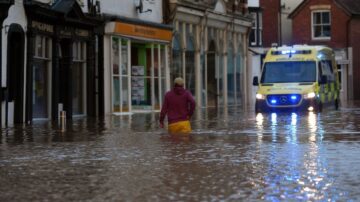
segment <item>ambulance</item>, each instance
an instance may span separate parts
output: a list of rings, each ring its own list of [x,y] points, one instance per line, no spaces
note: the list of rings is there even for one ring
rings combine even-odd
[[[335,109],[339,108],[339,99],[340,85],[338,77],[338,72],[334,53],[331,48],[324,46],[296,45],[292,46],[288,46],[274,47],[267,51],[263,64],[260,79],[257,75],[253,79],[253,85],[259,87],[256,94],[255,109],[255,113],[288,110],[295,111],[310,111],[321,112],[323,108],[329,106]]]

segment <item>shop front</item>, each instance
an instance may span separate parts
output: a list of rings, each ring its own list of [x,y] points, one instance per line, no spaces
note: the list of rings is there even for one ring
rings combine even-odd
[[[105,86],[109,87],[105,94],[106,111],[110,113],[126,113],[156,111],[160,109],[165,92],[169,89],[169,85],[168,50],[168,45],[171,40],[172,34],[171,27],[160,24],[152,23],[146,23],[142,21],[127,21],[123,19],[119,19],[118,21],[106,23],[106,40],[108,55],[111,56],[104,60],[108,68],[105,72]],[[105,50],[105,57],[107,55]]]
[[[71,7],[67,6],[68,1],[59,1],[52,6],[46,7],[40,4],[31,3],[25,4],[25,9],[27,20],[27,38],[26,53],[27,57],[25,73],[26,83],[24,91],[25,98],[24,103],[25,109],[24,114],[26,123],[39,120],[54,120],[58,118],[60,111],[65,111],[68,119],[80,116],[95,116],[99,115],[96,109],[100,108],[99,104],[96,100],[96,96],[100,90],[96,87],[98,71],[96,60],[96,38],[102,34],[96,31],[101,25],[101,21],[87,16],[82,11],[78,3],[74,1]],[[16,120],[15,118],[15,122],[22,122],[22,119]]]

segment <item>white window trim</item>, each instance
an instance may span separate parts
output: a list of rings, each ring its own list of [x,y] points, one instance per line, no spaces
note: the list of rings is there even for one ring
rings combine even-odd
[[[331,33],[330,31],[330,36],[328,37],[315,37],[314,24],[314,13],[319,13],[328,12],[329,14],[329,24],[330,28],[332,24],[331,19],[331,11],[329,10],[315,10],[311,11],[311,36],[312,40],[330,40],[331,38]],[[321,24],[322,26],[325,24]]]

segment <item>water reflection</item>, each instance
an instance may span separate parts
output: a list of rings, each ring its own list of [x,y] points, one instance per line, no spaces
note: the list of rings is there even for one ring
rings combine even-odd
[[[66,132],[60,132],[56,123],[37,123],[32,126],[19,126],[2,130],[0,141],[0,193],[0,201],[145,201],[257,201],[261,200],[274,201],[357,201],[360,195],[358,188],[360,184],[360,134],[360,110],[326,111],[320,114],[312,113],[284,113],[256,114],[232,108],[214,109],[208,110],[201,109],[191,120],[195,131],[186,139],[168,135],[165,130],[158,128],[158,113],[138,114],[119,116],[109,116],[104,119],[79,119],[68,121]]]

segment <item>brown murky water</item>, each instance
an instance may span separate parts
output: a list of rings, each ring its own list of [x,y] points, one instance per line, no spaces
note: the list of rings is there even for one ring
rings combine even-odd
[[[243,112],[234,108],[226,110],[222,109],[198,112],[192,122],[194,131],[189,139],[174,139],[157,127],[158,114],[137,114],[130,116],[116,116],[108,117],[104,120],[78,119],[68,123],[66,132],[60,133],[56,124],[38,122],[31,126],[2,129],[0,141],[0,201],[246,201],[360,201],[360,108],[343,108],[339,111],[326,111],[320,114],[304,113],[265,114],[255,116],[254,112]]]

